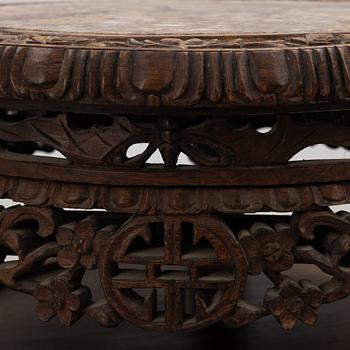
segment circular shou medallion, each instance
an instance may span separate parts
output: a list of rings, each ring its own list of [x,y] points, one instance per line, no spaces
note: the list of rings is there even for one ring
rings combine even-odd
[[[123,317],[138,326],[148,329],[162,331],[191,331],[206,327],[224,318],[233,312],[237,301],[241,297],[246,281],[246,261],[240,246],[231,231],[222,221],[212,217],[190,217],[184,216],[150,217],[145,216],[131,218],[113,238],[104,253],[101,265],[101,280],[106,297],[114,309]]]

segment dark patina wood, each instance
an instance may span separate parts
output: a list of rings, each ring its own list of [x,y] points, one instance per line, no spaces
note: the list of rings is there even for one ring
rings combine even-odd
[[[17,3],[0,0],[0,196],[22,204],[0,210],[0,285],[32,295],[37,303],[35,311],[40,320],[47,321],[57,316],[63,325],[70,326],[86,315],[105,327],[115,327],[125,320],[149,330],[178,332],[199,330],[221,321],[231,327],[240,327],[272,314],[285,330],[292,329],[298,320],[310,326],[317,322],[319,308],[324,304],[336,302],[350,295],[350,213],[334,213],[329,206],[350,203],[350,162],[346,160],[293,161],[293,157],[311,145],[350,148],[350,5],[349,1],[256,1],[194,0],[98,1],[21,1]],[[260,304],[251,304],[245,297],[247,277],[263,274],[273,283],[261,297]],[[314,264],[329,277],[325,282],[289,278],[288,271],[296,264]],[[97,270],[105,298],[99,299],[83,278],[88,270]],[[154,165],[149,159],[157,151],[163,162]],[[143,146],[137,155],[129,155],[135,145]],[[189,158],[187,166],[179,162],[185,155]],[[55,151],[61,154],[61,159],[49,156]],[[9,256],[17,256],[19,260],[9,261]]]

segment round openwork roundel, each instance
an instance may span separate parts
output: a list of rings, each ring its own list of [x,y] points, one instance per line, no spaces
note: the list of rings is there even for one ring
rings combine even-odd
[[[206,327],[226,317],[233,312],[236,303],[242,293],[246,280],[246,263],[241,249],[229,228],[221,220],[208,216],[194,217],[180,216],[168,217],[151,217],[143,216],[134,218],[127,222],[113,238],[103,254],[100,273],[102,284],[107,300],[120,315],[134,324],[147,329],[162,331],[190,331]]]

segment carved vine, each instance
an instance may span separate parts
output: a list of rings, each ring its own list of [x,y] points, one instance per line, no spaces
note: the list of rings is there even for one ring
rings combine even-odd
[[[71,269],[63,269],[59,265],[57,256],[62,249],[55,238],[59,227],[64,226],[67,220],[62,210],[25,206],[16,206],[2,211],[0,215],[0,284],[23,293],[31,294],[38,302],[35,310],[40,320],[47,321],[56,315],[64,326],[69,326],[76,322],[85,314],[104,326],[114,326],[120,323],[120,319],[109,305],[103,300],[93,301],[90,288],[81,284],[85,269],[80,265]],[[17,257],[17,260],[4,261],[7,256]]]
[[[3,117],[0,121],[0,138],[3,148],[11,152],[26,154],[38,150],[58,150],[70,161],[77,164],[116,167],[143,167],[156,150],[160,151],[165,167],[176,167],[181,152],[188,156],[191,161],[198,165],[207,167],[254,166],[285,164],[298,152],[309,146],[317,144],[325,144],[336,147],[350,147],[349,133],[350,127],[348,111],[288,115],[275,117],[271,115],[266,123],[272,124],[269,132],[262,134],[257,129],[259,125],[265,125],[258,120],[266,121],[263,116],[253,117],[230,118],[176,117],[177,118],[161,117],[157,118],[147,117],[136,120],[130,117],[119,116],[79,115],[49,113],[42,116],[24,112],[8,116],[3,110]],[[127,153],[130,147],[144,142],[147,146],[139,155],[129,157]],[[250,147],[253,142],[255,147]]]
[[[262,317],[272,314],[285,330],[292,329],[298,320],[312,326],[318,319],[318,310],[323,304],[337,301],[350,295],[350,214],[346,212],[333,213],[329,210],[312,211],[294,214],[290,217],[252,216],[225,222],[219,218],[206,215],[194,216],[140,216],[119,220],[117,214],[72,212],[54,209],[25,206],[18,206],[2,210],[0,217],[0,283],[15,290],[33,295],[37,301],[36,312],[41,320],[46,321],[57,315],[63,325],[70,326],[85,314],[106,327],[116,326],[125,318],[142,327],[155,330],[187,331],[202,328],[220,320],[233,327],[240,327]],[[262,304],[252,304],[243,298],[247,274],[257,275],[263,272],[273,283],[262,296]],[[330,279],[320,284],[306,279],[295,280],[288,276],[288,269],[299,263],[317,265]],[[90,288],[81,281],[87,269],[100,269],[100,276],[106,299],[94,301]],[[165,290],[165,309],[160,307],[161,290]],[[6,256],[18,255],[19,261],[5,261]]]
[[[313,264],[329,276],[329,280],[318,285],[309,280],[304,279],[296,281],[283,274],[283,270],[288,270],[290,266],[281,264],[278,258],[269,266],[265,264],[263,271],[275,286],[267,290],[262,305],[253,305],[244,301],[238,304],[238,310],[232,318],[226,321],[228,325],[238,327],[271,313],[284,329],[288,330],[293,328],[298,319],[307,325],[313,325],[318,319],[317,310],[325,303],[331,303],[342,299],[350,295],[349,282],[350,270],[347,264],[350,253],[350,214],[346,212],[334,213],[330,210],[315,211],[293,214],[288,228],[295,236],[292,252],[292,258],[296,263]],[[271,254],[271,237],[260,244],[260,258],[264,259]],[[286,244],[291,246],[287,237],[277,245],[275,240],[273,252],[278,252],[277,256],[281,255]],[[248,231],[254,236],[257,235],[258,230],[262,231],[261,225],[253,224]],[[250,268],[250,273],[254,274],[255,261],[249,255],[248,249],[248,260]],[[245,243],[247,232],[240,233],[240,240]],[[259,237],[266,236],[266,225],[262,233]]]

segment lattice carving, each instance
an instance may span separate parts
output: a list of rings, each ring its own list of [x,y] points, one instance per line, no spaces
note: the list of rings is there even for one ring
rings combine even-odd
[[[129,218],[109,213],[91,213],[24,206],[16,206],[8,209],[3,209],[0,215],[0,282],[3,286],[32,295],[37,301],[36,312],[40,320],[47,321],[56,316],[65,327],[72,325],[85,315],[106,327],[115,327],[124,319],[144,328],[161,331],[193,331],[223,320],[230,327],[241,327],[271,313],[285,330],[292,329],[298,320],[311,326],[318,320],[318,310],[323,304],[335,302],[350,295],[350,213],[344,212],[334,213],[328,209],[295,213],[291,216],[225,216],[225,220],[206,214],[191,216],[182,215],[136,216]],[[273,283],[261,297],[261,304],[253,304],[244,299],[247,275],[257,275],[262,273]],[[320,284],[304,278],[295,280],[288,276],[288,269],[299,263],[316,265],[330,278]],[[106,299],[95,300],[89,286],[81,283],[87,269],[98,271]],[[19,261],[6,261],[9,255],[18,255]]]
[[[113,307],[125,318],[140,326],[151,329],[174,331],[188,331],[198,329],[218,321],[233,310],[235,303],[240,297],[245,284],[246,266],[242,251],[231,232],[221,221],[208,217],[168,217],[164,219],[160,217],[139,217],[124,226],[105,251],[101,268],[101,279],[107,298]],[[159,306],[159,295],[162,291],[164,295],[164,306]],[[145,292],[143,296],[138,294],[141,288]]]

